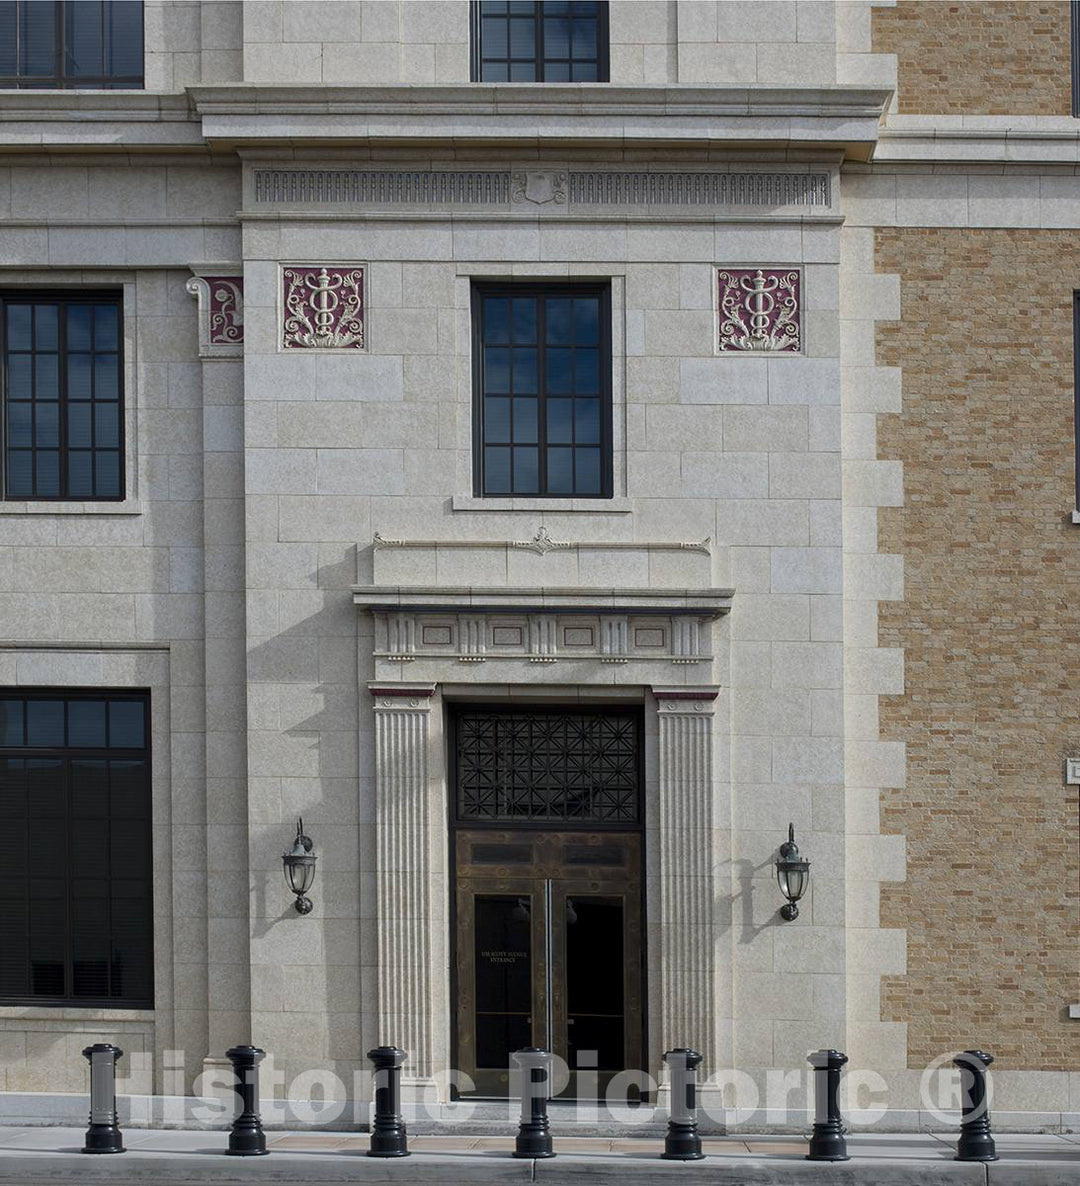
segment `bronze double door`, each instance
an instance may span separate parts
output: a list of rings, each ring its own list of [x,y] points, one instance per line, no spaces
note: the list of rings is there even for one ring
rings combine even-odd
[[[569,1081],[555,1093],[564,1098],[604,1097],[613,1075],[642,1066],[643,1012],[641,838],[638,833],[464,830],[455,833],[456,889],[456,988],[457,1066],[472,1078],[478,1096],[506,1096],[510,1089],[511,1052],[530,1045],[551,1050],[569,1066]]]

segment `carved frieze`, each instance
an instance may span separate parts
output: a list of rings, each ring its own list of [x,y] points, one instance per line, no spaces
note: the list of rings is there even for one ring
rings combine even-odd
[[[365,267],[361,265],[340,266],[324,264],[320,265],[290,265],[282,268],[282,349],[322,349],[365,350]]]
[[[721,353],[755,352],[798,353],[802,348],[802,306],[801,273],[798,268],[751,267],[747,268],[721,268],[717,270],[718,348]]]

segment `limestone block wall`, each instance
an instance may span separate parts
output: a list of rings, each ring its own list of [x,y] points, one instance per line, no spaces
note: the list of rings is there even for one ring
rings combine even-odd
[[[875,233],[875,267],[901,277],[902,317],[877,326],[878,359],[903,371],[904,409],[879,417],[880,454],[903,462],[906,504],[880,512],[880,547],[906,556],[906,601],[881,606],[881,645],[905,648],[906,696],[885,696],[881,703],[882,735],[908,745],[908,787],[885,792],[882,830],[907,835],[907,882],[883,887],[882,922],[908,928],[908,974],[887,979],[882,998],[883,1020],[907,1021],[909,1065],[919,1066],[974,1031],[991,1034],[1001,1070],[1068,1070],[1076,1065],[1080,1033],[1065,1011],[1080,991],[1075,914],[1079,868],[1076,789],[1063,786],[1063,758],[1078,751],[1072,658],[1078,624],[1076,527],[1068,520],[1073,500],[1073,291],[1080,286],[1080,263],[1073,231],[890,226]],[[1021,276],[1026,293],[1022,308],[1008,297]]]
[[[1070,4],[1063,0],[967,0],[953,4],[913,0],[900,0],[894,5],[872,8],[872,44],[874,53],[897,56],[897,110],[904,114],[1067,116],[1071,114]]]
[[[149,91],[181,91],[187,86],[202,83],[238,82],[242,80],[242,18],[243,0],[214,0],[210,3],[202,3],[197,0],[147,0],[144,4],[145,84]]]

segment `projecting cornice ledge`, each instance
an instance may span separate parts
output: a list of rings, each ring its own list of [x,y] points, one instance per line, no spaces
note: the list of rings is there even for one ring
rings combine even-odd
[[[188,89],[208,142],[219,147],[291,142],[356,144],[379,141],[436,142],[572,143],[579,140],[651,141],[743,145],[842,151],[853,159],[867,159],[877,138],[878,127],[891,91],[843,86],[820,88],[712,88],[648,85],[630,87],[605,84],[485,84],[357,87],[237,86],[196,86]]]
[[[605,613],[620,612],[634,614],[688,614],[711,620],[730,612],[734,590],[726,588],[682,589],[518,587],[378,586],[355,586],[352,590],[355,605],[371,611],[524,613],[528,614]]]

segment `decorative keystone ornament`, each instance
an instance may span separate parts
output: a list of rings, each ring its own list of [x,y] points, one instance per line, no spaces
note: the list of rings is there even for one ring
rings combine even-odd
[[[269,1154],[259,1114],[258,1065],[265,1057],[265,1051],[251,1045],[242,1045],[226,1050],[226,1056],[232,1064],[236,1080],[236,1092],[239,1098],[240,1110],[232,1125],[229,1136],[227,1154],[237,1156],[260,1156]]]
[[[393,1046],[382,1046],[370,1050],[367,1055],[375,1068],[374,1113],[368,1156],[383,1158],[399,1158],[409,1156],[406,1125],[401,1113],[400,1098],[400,1083],[401,1067],[407,1057],[406,1052]]]
[[[705,1158],[698,1133],[697,1112],[697,1088],[696,1081],[697,1069],[703,1060],[702,1054],[688,1048],[678,1048],[667,1052],[662,1056],[670,1071],[670,1113],[662,1158],[669,1160],[697,1160]]]
[[[513,1053],[512,1058],[520,1069],[521,1089],[521,1117],[513,1157],[544,1159],[555,1157],[547,1113],[547,1101],[552,1054],[534,1046]]]
[[[839,1085],[841,1069],[848,1061],[847,1055],[832,1049],[823,1049],[810,1054],[807,1060],[814,1069],[815,1093],[815,1118],[806,1159],[818,1161],[844,1161],[849,1160],[839,1104]]]
[[[775,867],[779,887],[788,902],[778,911],[785,921],[792,921],[799,916],[797,903],[803,896],[808,885],[810,862],[801,856],[795,840],[793,823],[789,823],[788,840],[781,845]]]
[[[718,270],[719,352],[723,353],[756,352],[799,353],[802,348],[801,319],[801,276],[798,268],[727,268]]]
[[[296,895],[295,908],[302,916],[310,913],[313,908],[313,903],[306,895],[314,880],[316,857],[313,853],[313,841],[304,834],[302,818],[298,817],[296,837],[292,849],[282,853],[284,876],[290,891]]]
[[[988,1162],[997,1160],[996,1147],[991,1131],[987,1087],[987,1070],[994,1060],[992,1056],[980,1050],[968,1050],[954,1057],[952,1061],[960,1069],[961,1081],[961,1133],[957,1146],[956,1160]]]
[[[115,1086],[116,1063],[123,1053],[122,1049],[110,1044],[94,1044],[84,1049],[82,1053],[90,1065],[90,1102],[89,1123],[82,1152],[89,1154],[108,1154],[125,1152],[116,1109]]]
[[[283,348],[350,349],[364,350],[365,346],[364,267],[290,266],[283,269],[284,301]]]

